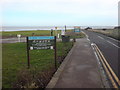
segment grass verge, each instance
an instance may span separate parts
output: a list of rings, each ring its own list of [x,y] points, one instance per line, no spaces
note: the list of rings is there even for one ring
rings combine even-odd
[[[30,36],[34,36],[32,35],[37,36],[50,36],[51,34],[51,30],[33,30],[29,31],[9,31],[11,32],[8,31],[0,32],[1,36],[2,35],[2,38],[6,38],[17,37],[17,34],[21,34],[22,37]],[[54,30],[53,31],[53,35],[57,35],[55,34],[58,33],[61,34],[61,30],[57,30],[57,32]],[[69,31],[69,30],[68,29],[68,31]],[[2,34],[1,34],[1,33],[2,33]]]
[[[30,69],[27,69],[27,64],[26,47],[26,43],[10,43],[8,44],[3,44],[2,47],[2,65],[3,65],[2,68],[3,72],[2,83],[3,84],[2,87],[5,88],[42,88],[40,87],[44,88],[47,84],[51,78],[55,70],[54,69],[54,51],[52,50],[31,50],[30,53],[30,61],[31,65]],[[71,42],[64,43],[60,42],[57,42],[57,61],[58,67],[67,54],[72,47],[73,43]]]
[[[81,38],[85,37],[85,34],[81,32],[76,33],[71,30],[69,31],[67,31],[66,34],[68,37],[69,35],[71,39],[76,38]]]

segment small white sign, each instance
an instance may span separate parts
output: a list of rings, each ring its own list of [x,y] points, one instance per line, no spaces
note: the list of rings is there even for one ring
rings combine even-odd
[[[33,50],[33,47],[30,47],[30,50]]]
[[[19,34],[17,34],[17,37],[20,38],[22,36]]]
[[[50,49],[53,49],[53,46],[51,46]]]
[[[60,38],[60,34],[58,32],[58,38]]]
[[[21,35],[19,34],[17,34],[18,40],[19,43],[20,41]]]
[[[61,35],[65,35],[65,30],[61,30]]]

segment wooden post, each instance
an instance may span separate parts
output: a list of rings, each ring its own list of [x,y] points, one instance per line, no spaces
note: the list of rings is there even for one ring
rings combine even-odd
[[[29,50],[29,46],[28,37],[26,38],[27,42],[27,56],[28,66],[28,70],[30,67],[30,61]]]

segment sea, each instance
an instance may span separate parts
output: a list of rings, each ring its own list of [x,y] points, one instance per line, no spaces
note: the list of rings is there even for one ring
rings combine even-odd
[[[0,28],[0,31],[25,31],[38,30],[52,30],[50,29],[56,30],[56,28],[54,27],[57,27],[57,30],[64,30],[65,28],[65,26],[3,26]],[[85,29],[87,27],[91,27],[93,29],[105,29],[103,28],[108,29],[112,29],[116,26],[80,26],[81,29]],[[66,29],[74,29],[74,26],[66,26]]]

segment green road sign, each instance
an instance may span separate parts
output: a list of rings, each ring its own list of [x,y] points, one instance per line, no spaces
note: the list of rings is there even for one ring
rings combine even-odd
[[[42,49],[54,49],[54,53],[55,63],[55,69],[57,69],[57,60],[56,62],[57,58],[57,54],[56,43],[56,36],[31,36],[26,38],[27,42],[27,53],[28,67],[29,70],[30,66],[30,55],[29,51],[31,50]]]
[[[80,27],[78,26],[74,26],[74,32],[79,33],[77,32],[81,32]]]
[[[32,37],[28,37],[29,50],[40,49],[53,49],[54,45],[54,36],[34,36]]]

